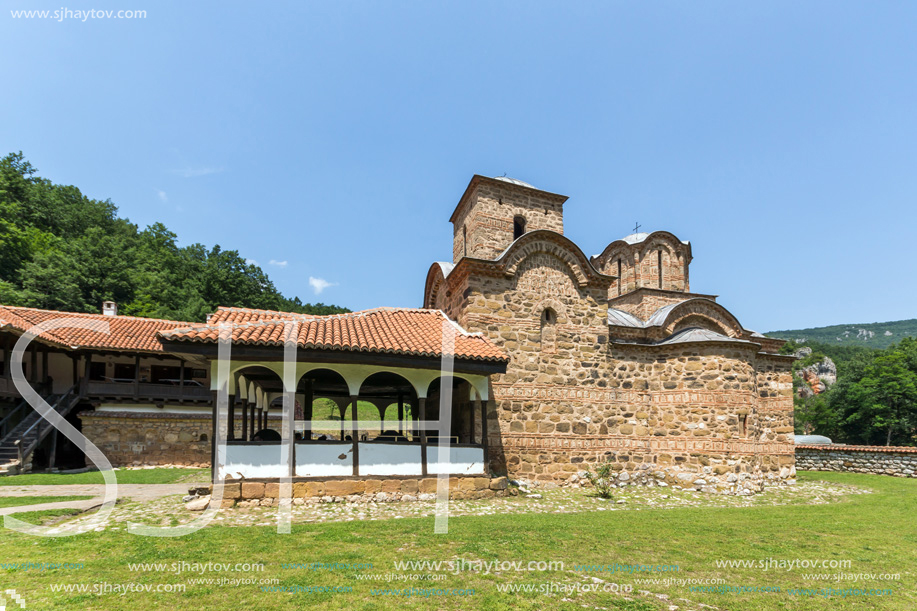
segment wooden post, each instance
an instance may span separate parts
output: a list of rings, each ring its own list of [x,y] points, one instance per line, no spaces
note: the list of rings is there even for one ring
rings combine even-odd
[[[70,355],[72,367],[72,385],[76,386],[79,382],[79,378],[78,361],[79,357],[75,354]]]
[[[183,403],[184,397],[185,368],[183,359],[179,359],[180,367],[180,389],[179,404]],[[232,412],[232,405],[230,408],[230,415]]]
[[[42,377],[41,379],[43,384],[47,384],[49,376],[49,354],[47,350],[43,350],[42,353]],[[48,394],[53,393],[53,389],[49,388],[47,390]]]
[[[227,432],[227,441],[234,440],[235,438],[235,422],[234,417],[235,407],[239,392],[237,387],[235,391],[229,398]]]
[[[249,441],[253,440],[255,433],[256,422],[255,421],[256,410],[256,406],[253,401],[250,405],[250,424]]]
[[[424,477],[428,475],[427,454],[427,437],[425,425],[426,419],[426,398],[419,398],[419,430],[421,445],[422,474]]]
[[[312,379],[305,379],[305,385],[303,403],[303,414],[305,422],[304,438],[307,440],[312,440],[312,428],[311,423],[313,415],[313,406],[314,396],[312,383]]]
[[[480,410],[482,427],[482,446],[483,448],[485,475],[489,472],[489,448],[488,433],[487,410],[487,402],[477,398],[476,403]]]
[[[11,337],[5,334],[3,340],[3,358],[4,366],[3,377],[8,380],[11,379],[11,372],[10,361],[11,351],[10,347],[11,341]]]
[[[51,446],[49,455],[48,470],[54,469],[56,461],[56,455],[58,436],[58,430],[55,428],[52,434]]]
[[[340,414],[340,420],[341,424],[340,429],[340,440],[344,442],[345,438],[344,419],[346,411],[346,408],[338,405],[338,409]]]
[[[88,388],[90,373],[92,358],[92,354],[90,353],[85,356],[85,363],[83,377],[81,383],[81,395],[86,396],[88,393]]]
[[[32,343],[31,350],[31,357],[30,374],[29,378],[32,383],[37,383],[38,379],[37,349],[35,343]]]
[[[241,440],[245,441],[249,439],[248,432],[248,410],[247,399],[242,401],[241,409],[242,415]]]
[[[216,450],[218,433],[217,426],[217,415],[218,391],[212,391],[212,424],[211,447],[211,480],[214,484],[218,483],[217,454]]]
[[[352,431],[353,451],[353,476],[359,476],[359,433],[357,421],[358,421],[358,395],[351,395],[352,409],[352,423],[351,427]]]
[[[399,392],[398,395],[398,408],[399,430],[399,434],[402,435],[404,434],[404,428],[403,424],[404,414],[403,393]]]
[[[475,429],[477,406],[478,408],[477,402],[478,398],[474,401],[465,404],[466,408],[470,411],[470,431],[469,440],[472,444],[475,443]]]
[[[139,395],[140,373],[140,358],[139,354],[135,356],[135,375],[133,391],[133,397],[135,402],[139,402]]]

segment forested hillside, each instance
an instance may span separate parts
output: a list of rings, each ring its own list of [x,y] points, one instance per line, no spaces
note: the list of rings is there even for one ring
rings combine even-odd
[[[822,327],[768,332],[767,336],[796,341],[800,343],[813,342],[843,346],[859,346],[884,349],[906,337],[917,337],[917,318],[908,320],[874,323],[835,325]]]
[[[84,196],[77,187],[54,184],[50,180],[38,177],[36,169],[18,152],[0,159],[0,303],[68,311],[99,312],[104,299],[118,302],[121,314],[200,322],[218,306],[250,307],[318,314],[330,314],[350,311],[336,306],[302,303],[297,296],[291,299],[280,294],[266,274],[258,266],[247,263],[238,252],[196,243],[179,248],[176,235],[159,222],[143,229],[117,214],[118,208],[110,201],[99,201]]]
[[[785,345],[783,351],[788,354],[797,353],[804,345],[813,351],[793,365],[795,371],[821,361],[826,356],[833,360],[837,369],[837,381],[824,392],[817,394],[797,392],[806,382],[794,375],[794,397],[796,433],[826,435],[836,442],[856,444],[917,446],[917,339],[908,337],[882,350],[860,346],[843,346],[813,342],[797,343],[792,341]]]

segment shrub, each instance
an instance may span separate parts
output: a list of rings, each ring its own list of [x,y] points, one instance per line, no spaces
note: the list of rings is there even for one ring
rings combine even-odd
[[[611,463],[606,462],[599,465],[596,469],[596,474],[586,470],[585,476],[593,486],[600,497],[606,499],[612,498],[612,490],[614,486],[613,474],[611,467]]]

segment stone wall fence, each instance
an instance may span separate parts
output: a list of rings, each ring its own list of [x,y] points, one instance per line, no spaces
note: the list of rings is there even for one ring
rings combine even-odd
[[[800,470],[853,472],[895,476],[900,477],[917,477],[917,447],[869,446],[831,444],[829,445],[797,445],[795,449],[796,468]]]

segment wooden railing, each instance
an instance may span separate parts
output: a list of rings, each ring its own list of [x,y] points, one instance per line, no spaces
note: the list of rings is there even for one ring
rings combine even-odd
[[[32,425],[21,434],[19,439],[14,442],[18,450],[18,459],[20,465],[24,464],[24,461],[54,428],[45,418],[39,417]],[[80,398],[77,391],[77,386],[73,385],[52,405],[53,410],[62,416],[66,416],[74,406],[78,403]],[[28,439],[34,431],[34,438],[30,441],[26,441],[27,446],[23,447],[23,442]]]
[[[3,439],[8,434],[27,416],[32,412],[28,409],[29,405],[27,400],[22,400],[19,404],[0,421],[0,439]]]
[[[199,401],[211,399],[211,392],[207,387],[187,385],[183,386],[167,384],[141,383],[137,384],[129,382],[89,381],[85,395],[91,398],[116,398],[125,399],[164,400],[172,401],[176,400]]]

